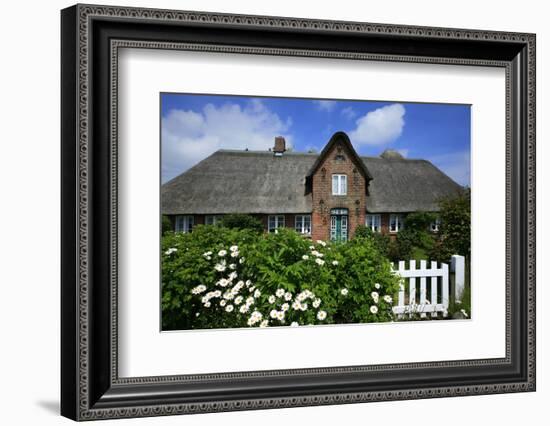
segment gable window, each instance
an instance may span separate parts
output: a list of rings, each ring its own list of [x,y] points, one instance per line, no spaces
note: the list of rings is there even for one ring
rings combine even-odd
[[[219,215],[206,215],[205,218],[205,225],[215,225],[223,218]]]
[[[381,215],[379,214],[367,214],[366,217],[366,226],[374,232],[380,232],[381,230]]]
[[[439,232],[439,228],[441,223],[441,221],[438,217],[435,221],[430,224],[430,230],[433,232]]]
[[[295,231],[301,234],[307,234],[307,235],[311,234],[311,215],[296,215],[295,218]]]
[[[175,231],[178,232],[182,232],[186,233],[191,232],[194,224],[194,217],[191,215],[178,215],[177,217],[176,215],[175,227]]]
[[[268,232],[276,232],[277,229],[285,226],[285,219],[284,215],[269,215],[268,218]]]
[[[347,193],[347,176],[342,174],[336,174],[332,175],[332,194],[335,195],[346,195]]]
[[[404,228],[404,215],[400,214],[390,214],[389,227],[389,231],[393,233],[394,233],[398,232]]]

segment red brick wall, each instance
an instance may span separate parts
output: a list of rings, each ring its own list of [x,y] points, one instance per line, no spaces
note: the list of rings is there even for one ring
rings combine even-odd
[[[353,237],[356,227],[365,224],[366,198],[366,181],[360,170],[359,165],[354,162],[346,146],[338,141],[329,151],[313,176],[312,183],[312,235],[313,239],[330,240],[330,211],[334,208],[347,208],[349,216],[348,221],[348,238]],[[332,174],[347,174],[347,195],[343,196],[332,195]],[[343,156],[344,160],[336,159],[337,155]]]

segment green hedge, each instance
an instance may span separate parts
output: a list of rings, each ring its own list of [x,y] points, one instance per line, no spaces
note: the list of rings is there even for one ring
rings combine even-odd
[[[303,325],[392,321],[391,305],[398,287],[397,278],[391,273],[389,262],[369,237],[358,237],[346,243],[311,242],[289,229],[281,229],[271,234],[259,234],[255,230],[230,228],[222,226],[196,226],[191,234],[167,232],[162,239],[162,322],[164,330],[210,328]]]

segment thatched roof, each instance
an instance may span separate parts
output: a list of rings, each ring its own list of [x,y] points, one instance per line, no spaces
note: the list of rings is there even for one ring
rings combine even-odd
[[[163,185],[161,189],[161,209],[163,214],[216,214],[239,213],[306,213],[312,211],[311,194],[306,194],[305,179],[320,154],[286,152],[283,156],[278,157],[266,151],[219,150],[190,169]],[[374,213],[385,212],[437,211],[439,197],[451,195],[461,187],[428,161],[398,158],[360,157],[372,178],[368,187],[367,210]]]

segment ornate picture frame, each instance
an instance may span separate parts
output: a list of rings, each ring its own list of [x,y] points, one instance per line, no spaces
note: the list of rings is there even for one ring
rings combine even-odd
[[[378,401],[535,391],[535,34],[347,22],[86,5],[76,5],[61,12],[62,88],[62,175],[61,390],[61,414],[74,420],[87,420]],[[118,50],[122,48],[181,50],[395,62],[500,67],[506,72],[506,356],[502,358],[355,366],[144,377],[118,377],[117,269],[118,247],[117,124]]]

